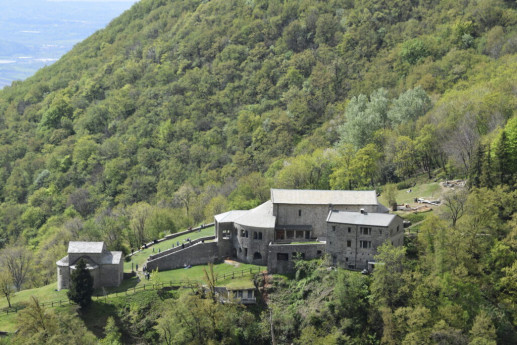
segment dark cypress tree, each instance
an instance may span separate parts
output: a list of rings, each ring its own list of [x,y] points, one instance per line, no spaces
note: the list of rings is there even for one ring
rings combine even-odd
[[[76,265],[76,269],[71,273],[70,288],[67,294],[68,298],[73,301],[80,305],[81,309],[87,307],[92,301],[91,297],[93,293],[93,278],[90,274],[86,267],[86,262],[81,258]]]
[[[483,169],[483,163],[485,155],[483,144],[479,144],[477,148],[476,152],[472,159],[473,161],[470,166],[469,181],[472,186],[479,188],[481,185],[481,177],[483,172],[482,167]]]
[[[486,151],[485,158],[483,162],[481,180],[480,178],[481,183],[480,187],[483,187],[492,188],[494,184],[493,177],[494,172],[494,168],[492,162],[492,153],[491,146],[489,143],[486,147]]]
[[[511,161],[510,159],[508,143],[505,131],[503,130],[499,139],[495,152],[497,162],[497,166],[498,174],[500,178],[500,184],[507,184],[511,179],[512,172],[511,169]]]

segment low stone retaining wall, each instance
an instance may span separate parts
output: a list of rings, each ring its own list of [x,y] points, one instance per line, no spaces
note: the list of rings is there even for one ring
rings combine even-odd
[[[219,259],[217,242],[203,243],[199,242],[184,248],[179,247],[179,250],[173,252],[146,262],[146,267],[149,272],[157,268],[160,271],[182,268],[189,265],[203,265],[209,262],[214,262]]]
[[[169,249],[165,250],[162,252],[154,254],[149,256],[148,261],[150,261],[170,254],[191,246],[198,243],[202,243],[204,241],[214,240],[215,239],[215,235],[211,235],[213,236],[208,236],[200,238],[197,239],[190,242],[185,242],[174,248]]]
[[[204,229],[215,225],[215,223],[211,223],[207,224],[204,224],[198,227],[197,227],[180,232],[168,235],[163,238],[152,241],[143,245],[147,246],[145,247],[150,247],[155,244],[158,243],[168,240],[173,239],[177,237]],[[127,255],[126,257],[129,257],[141,251],[139,250]]]

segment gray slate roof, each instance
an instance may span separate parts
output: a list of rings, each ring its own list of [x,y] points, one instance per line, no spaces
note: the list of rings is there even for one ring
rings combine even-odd
[[[109,252],[104,252],[104,253],[101,258],[101,262],[97,264],[101,264],[104,265],[109,264],[116,265],[120,263],[123,257],[122,252],[120,251],[107,251]],[[68,255],[56,262],[57,266],[65,266],[65,267],[70,265],[69,257]]]
[[[215,216],[215,220],[220,223],[226,223],[231,222],[245,226],[260,228],[275,228],[276,218],[273,214],[273,205],[271,201],[268,201],[250,210],[237,210],[231,211],[221,214]]]
[[[63,258],[56,262],[57,266],[69,266],[69,259],[68,255],[64,257]]]
[[[346,224],[357,225],[378,226],[385,227],[389,226],[394,219],[399,216],[393,214],[379,213],[369,213],[363,214],[360,212],[352,212],[332,210],[328,215],[327,222],[333,223]]]
[[[114,264],[119,264],[122,259],[122,252],[120,251],[109,251],[111,252],[106,252],[102,257],[100,265],[101,264],[111,264],[116,265]]]
[[[93,242],[73,241],[69,241],[68,253],[102,253],[104,248],[104,242]]]
[[[378,203],[376,193],[375,191],[358,191],[336,190],[303,190],[281,189],[271,189],[271,201],[276,204],[302,204],[325,205],[329,204],[338,205],[377,205]]]
[[[237,219],[244,214],[245,214],[249,211],[246,210],[234,210],[219,214],[214,217],[217,222],[220,223],[232,223]]]

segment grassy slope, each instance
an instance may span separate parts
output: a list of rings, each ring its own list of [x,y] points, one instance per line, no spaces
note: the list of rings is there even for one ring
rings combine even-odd
[[[140,271],[142,266],[150,255],[156,253],[160,250],[163,251],[172,248],[172,245],[176,246],[176,245],[179,240],[180,244],[188,238],[194,240],[203,237],[214,235],[214,226],[204,229],[199,232],[195,232],[180,236],[176,238],[169,240],[161,242],[149,248],[143,250],[139,252],[132,256],[132,261],[124,263],[124,272],[131,272],[132,262],[134,265],[138,264]]]
[[[409,188],[400,190],[397,193],[396,200],[398,204],[409,203],[413,203],[415,198],[420,198],[433,199],[440,198],[441,192],[441,188],[439,182],[432,182],[430,183],[418,184],[410,188],[412,192],[408,192]],[[379,200],[382,204],[386,205],[389,203],[385,200],[384,195],[379,196]]]

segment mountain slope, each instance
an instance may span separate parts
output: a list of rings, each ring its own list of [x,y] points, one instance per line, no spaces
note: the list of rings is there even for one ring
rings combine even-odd
[[[24,82],[17,82],[0,92],[0,213],[2,237],[8,242],[20,238],[43,250],[71,237],[106,240],[111,248],[131,248],[139,245],[132,226],[138,207],[153,207],[158,220],[172,213],[176,227],[187,226],[230,208],[249,208],[266,199],[269,186],[296,188],[370,188],[379,183],[396,182],[423,171],[429,174],[438,167],[446,177],[470,175],[469,162],[478,142],[497,143],[497,133],[515,113],[515,81],[517,41],[515,2],[492,0],[457,2],[416,0],[314,1],[142,0],[104,29],[94,34],[58,61]],[[452,140],[461,128],[470,134],[475,127],[469,146],[463,147]],[[145,237],[152,238],[168,228],[148,225]]]

